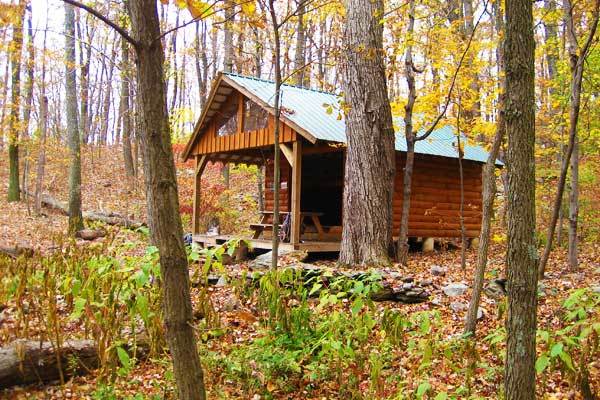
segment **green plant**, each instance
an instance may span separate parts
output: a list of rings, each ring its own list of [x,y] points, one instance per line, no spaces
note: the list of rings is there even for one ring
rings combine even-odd
[[[539,375],[548,369],[558,370],[562,374],[573,388],[580,390],[585,399],[592,398],[588,370],[589,365],[600,356],[599,340],[600,336],[600,295],[587,288],[583,288],[572,291],[568,298],[564,301],[563,306],[566,312],[563,318],[564,323],[562,329],[552,330],[538,330],[538,340],[545,350],[538,356],[536,363],[536,371]]]

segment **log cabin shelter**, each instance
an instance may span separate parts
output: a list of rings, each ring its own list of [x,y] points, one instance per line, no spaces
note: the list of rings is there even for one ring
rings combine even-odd
[[[345,147],[346,140],[344,118],[339,106],[339,96],[332,93],[282,84],[279,136],[280,162],[280,209],[282,213],[278,223],[289,235],[280,243],[280,248],[321,252],[339,251],[342,231]],[[202,233],[200,227],[201,175],[208,162],[253,164],[265,167],[264,209],[247,232],[254,232],[249,240],[254,248],[271,249],[270,235],[273,226],[274,180],[274,82],[230,73],[219,73],[214,81],[206,104],[182,155],[183,160],[195,159],[195,183],[193,215],[193,241],[208,246],[224,243],[233,236]],[[455,130],[449,126],[442,126],[416,145],[409,222],[409,238],[446,238],[461,237],[461,197],[459,163]],[[463,168],[464,224],[467,238],[478,237],[481,223],[482,187],[482,168],[488,157],[486,150],[463,140]],[[398,235],[402,205],[402,174],[405,158],[406,145],[402,127],[398,125],[395,139],[396,159],[393,206],[393,232]]]

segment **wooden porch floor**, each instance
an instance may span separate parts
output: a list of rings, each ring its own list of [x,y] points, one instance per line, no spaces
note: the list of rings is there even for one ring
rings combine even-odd
[[[306,241],[306,240],[296,245],[293,245],[289,243],[279,243],[279,249],[288,251],[295,250],[301,250],[309,252],[338,252],[340,249],[340,241]],[[240,238],[239,236],[231,235],[218,235],[196,234],[192,236],[194,242],[204,246],[215,246],[224,243],[233,238]],[[256,239],[240,237],[249,243],[252,248],[272,250],[272,241],[269,239]]]

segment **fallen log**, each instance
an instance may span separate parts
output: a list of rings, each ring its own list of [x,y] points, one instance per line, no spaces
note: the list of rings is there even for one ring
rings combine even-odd
[[[39,383],[46,383],[59,380],[61,371],[65,379],[75,376],[84,375],[99,367],[99,360],[96,343],[91,340],[74,340],[66,341],[60,348],[60,357],[57,357],[56,348],[49,342],[42,342],[30,340],[19,339],[0,349],[0,389],[7,388],[12,386]],[[136,355],[138,359],[145,358],[150,350],[146,342],[138,342]]]
[[[28,257],[32,257],[35,253],[33,247],[16,245],[14,246],[0,246],[0,254],[3,254],[11,258],[15,259],[21,256]]]
[[[42,342],[27,340],[18,340],[0,349],[0,388],[5,388],[16,385],[55,381],[60,379],[60,369],[63,370],[64,377],[80,375],[97,368],[99,360],[95,343],[90,340],[77,340],[65,342],[60,350],[60,357],[57,356],[54,346],[49,342]],[[59,358],[62,368],[57,367]]]
[[[85,211],[82,213],[84,220],[97,221],[110,225],[136,229],[147,225],[143,222],[132,220],[115,212],[105,213],[90,211]],[[57,210],[62,214],[68,216],[68,206],[67,204],[56,199],[47,193],[43,193],[41,196],[41,202],[43,206]],[[27,195],[33,197],[33,194],[26,191],[22,191]]]

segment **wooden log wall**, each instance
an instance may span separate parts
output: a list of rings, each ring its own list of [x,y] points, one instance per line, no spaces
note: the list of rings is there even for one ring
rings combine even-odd
[[[281,171],[280,174],[280,211],[286,212],[290,212],[290,202],[292,177],[291,176],[291,167],[284,156],[280,154]],[[274,173],[274,166],[272,157],[272,153],[267,161],[265,169],[265,188],[264,192],[265,200],[265,210],[269,211],[273,211],[274,205],[274,181],[273,177]]]
[[[415,162],[412,183],[411,204],[409,220],[409,237],[460,237],[460,180],[458,159],[454,159],[422,155],[415,155]],[[478,237],[481,225],[482,187],[481,174],[483,164],[470,161],[463,160],[464,182],[464,205],[465,225],[467,237]],[[398,235],[402,208],[403,172],[405,161],[405,153],[397,153],[396,162],[397,173],[395,179],[395,187],[393,203],[394,215],[393,228],[394,236]]]

